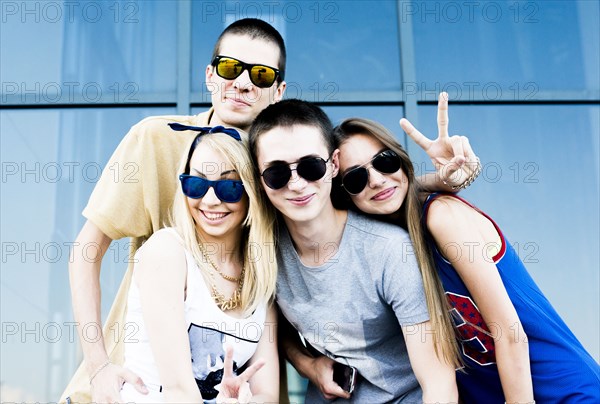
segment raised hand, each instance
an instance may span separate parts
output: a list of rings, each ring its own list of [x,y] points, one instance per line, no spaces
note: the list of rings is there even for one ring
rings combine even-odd
[[[464,136],[448,136],[448,93],[441,92],[438,101],[438,112],[437,116],[438,132],[438,136],[436,140],[431,140],[418,131],[407,119],[401,118],[400,125],[410,138],[426,152],[431,159],[439,177],[444,183],[454,189],[458,189],[462,185],[469,179],[475,177],[477,171],[480,167],[479,160],[470,146],[468,138]]]
[[[220,392],[216,398],[217,403],[249,403],[252,397],[252,395],[248,381],[253,377],[255,373],[265,365],[264,361],[260,360],[250,366],[241,374],[236,376],[233,371],[233,347],[227,347],[224,363],[224,373],[221,383],[214,387]]]

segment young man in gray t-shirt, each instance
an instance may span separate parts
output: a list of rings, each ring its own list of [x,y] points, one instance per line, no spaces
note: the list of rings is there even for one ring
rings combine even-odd
[[[258,115],[250,131],[250,147],[267,197],[280,214],[277,300],[284,315],[322,355],[314,357],[290,338],[282,340],[286,355],[299,372],[310,380],[306,401],[312,403],[338,398],[371,403],[394,402],[456,402],[458,398],[453,367],[439,359],[435,352],[421,278],[408,235],[399,228],[342,210],[335,209],[330,199],[331,179],[337,175],[339,167],[337,150],[333,139],[331,122],[320,108],[307,102],[296,100],[286,100],[270,106]],[[333,361],[356,367],[360,376],[351,396],[333,381]]]

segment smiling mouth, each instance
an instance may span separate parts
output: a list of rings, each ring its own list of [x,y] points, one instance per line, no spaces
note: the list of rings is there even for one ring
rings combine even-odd
[[[390,187],[378,193],[371,198],[373,200],[380,201],[378,200],[383,200],[387,199],[393,195],[396,189],[396,187]]]
[[[211,221],[216,221],[222,219],[228,215],[230,213],[224,212],[213,212],[201,211],[204,217]]]
[[[310,194],[305,196],[293,198],[287,199],[293,203],[304,203],[308,201],[312,198],[314,194]]]
[[[241,98],[229,97],[225,97],[226,99],[226,101],[228,101],[234,105],[237,106],[251,106],[251,104]]]

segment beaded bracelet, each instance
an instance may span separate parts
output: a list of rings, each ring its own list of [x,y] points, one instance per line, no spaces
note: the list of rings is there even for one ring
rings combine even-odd
[[[92,375],[89,380],[90,385],[91,385],[93,380],[100,372],[101,371],[111,363],[110,360],[108,360],[101,365],[100,365]]]
[[[445,185],[450,187],[452,191],[462,190],[466,188],[471,185],[480,174],[482,170],[482,167],[479,158],[477,158],[477,165],[474,172],[461,184],[459,185],[452,185],[448,184],[445,180],[441,180]]]

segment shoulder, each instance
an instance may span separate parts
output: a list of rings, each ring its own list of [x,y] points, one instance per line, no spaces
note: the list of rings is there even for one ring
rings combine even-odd
[[[197,116],[166,115],[164,116],[152,116],[145,118],[133,126],[130,133],[133,135],[143,135],[155,133],[165,133],[163,132],[176,133],[167,125],[170,123],[180,123],[186,125],[196,125]]]
[[[478,215],[474,208],[469,205],[459,198],[448,195],[442,195],[437,197],[428,205],[426,220],[427,228],[432,232],[442,229],[448,229],[454,226],[472,218],[476,215]]]
[[[165,164],[172,169],[177,168],[177,163],[182,157],[184,150],[189,147],[195,136],[195,132],[191,131],[174,131],[169,127],[168,123],[180,123],[186,125],[195,126],[202,121],[201,116],[185,116],[168,115],[164,116],[154,116],[146,118],[134,125],[122,141],[118,148],[118,155],[124,158],[141,163],[145,162],[150,163]]]
[[[398,225],[382,221],[357,212],[349,211],[347,225],[352,227],[353,232],[355,233],[354,237],[362,239],[368,242],[375,240],[404,241],[409,239],[409,235],[407,231]]]
[[[152,236],[141,246],[136,255],[138,262],[149,263],[172,262],[182,262],[185,258],[185,250],[182,239],[173,228],[163,228],[152,234]]]

